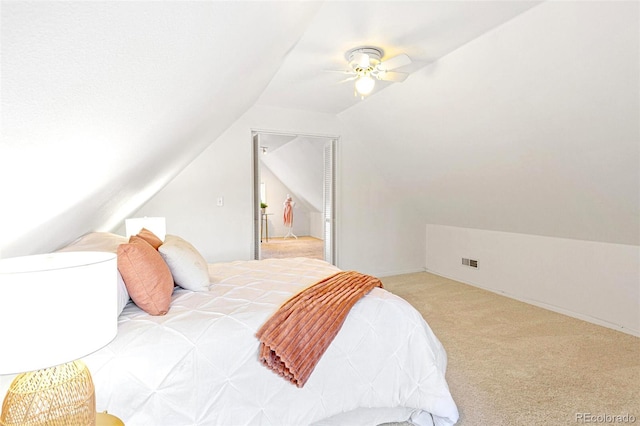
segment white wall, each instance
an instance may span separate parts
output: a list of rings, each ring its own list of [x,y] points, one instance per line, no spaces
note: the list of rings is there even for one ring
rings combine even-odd
[[[284,206],[284,201],[288,194],[292,194],[291,189],[286,186],[266,167],[261,167],[261,179],[266,185],[266,192],[268,208],[266,210],[269,220],[269,237],[283,237],[289,232],[289,228],[284,226],[283,220]],[[293,226],[293,233],[297,236],[305,236],[310,234],[310,215],[311,211],[307,208],[305,203],[297,202],[295,196],[292,197],[295,204],[293,208],[294,217]]]
[[[355,269],[375,275],[386,275],[424,270],[424,233],[415,231],[424,227],[419,216],[413,214],[412,202],[397,202],[399,193],[391,190],[377,173],[378,166],[368,161],[366,143],[357,139],[350,129],[332,115],[260,106],[255,106],[218,139],[197,159],[155,197],[136,213],[137,216],[165,216],[167,220],[167,232],[183,236],[200,250],[208,261],[228,261],[252,258],[253,242],[251,130],[260,130],[333,136],[341,136],[338,145],[338,187],[336,191],[337,265],[344,269]],[[224,207],[216,207],[216,199],[223,195],[225,202]]]
[[[340,135],[341,129],[340,124],[334,116],[286,109],[254,106],[220,137],[213,141],[209,148],[141,209],[136,214],[142,216],[165,216],[167,220],[167,232],[182,236],[199,249],[209,262],[251,259],[253,251],[253,192],[252,169],[252,130],[280,131],[286,133],[303,133],[325,135]],[[224,196],[224,207],[216,207],[216,198]]]
[[[376,171],[387,189],[398,193],[400,198],[413,199],[415,208],[421,211],[423,222],[520,233],[636,245],[640,244],[640,183],[639,30],[637,2],[545,2],[462,47],[428,67],[338,116],[352,128],[368,161],[378,166]]]
[[[382,276],[413,272],[424,270],[425,241],[424,236],[424,217],[418,208],[420,200],[416,198],[414,190],[408,186],[398,186],[383,174],[385,160],[389,160],[406,154],[404,147],[395,145],[393,137],[377,146],[372,146],[371,141],[361,137],[361,130],[344,119],[344,142],[340,148],[340,174],[341,190],[338,226],[341,231],[339,242],[339,252],[340,266],[344,269],[352,269],[371,274]],[[384,151],[387,156],[382,159],[377,159],[378,150]]]
[[[597,251],[609,245],[637,247],[640,239],[639,138],[638,4],[634,2],[545,2],[455,51],[434,64],[334,117],[291,110],[254,107],[212,144],[209,149],[142,210],[139,214],[168,216],[168,231],[182,234],[204,252],[208,260],[248,259],[251,255],[251,129],[340,135],[338,174],[338,266],[381,276],[424,269],[427,249],[425,224],[433,224],[550,238],[545,244],[553,246],[567,240],[596,242],[590,249]],[[539,287],[541,300],[577,315],[593,317],[600,315],[566,303],[580,286],[578,278],[559,271],[563,279],[555,282],[559,288]],[[625,276],[615,286],[631,301],[638,294],[627,284],[638,278],[630,265],[619,270],[615,262],[604,265],[611,277]],[[496,285],[514,297],[528,298],[530,282],[495,275]],[[607,282],[586,281],[584,292],[599,295],[612,286]],[[557,263],[572,263],[571,253],[558,249]],[[612,323],[627,323],[634,311],[626,311],[620,319],[606,319]],[[225,196],[225,207],[215,207],[215,197]],[[534,249],[538,246],[530,238],[521,239]],[[428,251],[439,250],[432,240],[428,245]],[[497,253],[503,250],[487,246],[483,250]],[[605,249],[602,256],[611,257]]]
[[[292,196],[294,203],[294,222],[293,233],[297,236],[310,235],[323,240],[323,220],[322,215],[323,203],[324,169],[324,146],[332,140],[326,137],[294,136],[279,135],[259,133],[260,145],[268,147],[267,152],[260,155],[260,170],[269,172],[263,176],[271,181],[278,180],[272,183],[278,188],[275,193],[267,187],[267,195],[269,199],[270,212],[276,212],[276,216],[271,216],[274,221],[275,236],[285,236],[289,230],[282,224],[283,203],[288,193]]]
[[[475,229],[462,239],[453,233],[426,240],[426,267],[451,277],[637,334],[639,299],[638,249],[640,242],[640,209],[639,4],[635,2],[545,2],[464,46],[400,83],[339,115],[353,136],[350,146],[358,146],[366,162],[378,165],[376,180],[353,189],[349,194],[366,204],[375,192],[395,193],[394,205],[403,214],[393,217],[391,207],[382,207],[371,215],[389,215],[385,226],[401,228],[400,219],[413,228],[447,225],[455,229]],[[480,257],[481,270],[459,270],[460,257],[470,245]],[[343,220],[372,222],[367,230],[380,229],[375,219],[355,216]],[[506,233],[514,238],[494,238],[493,232]],[[388,245],[391,235],[382,235]]]
[[[323,215],[321,212],[317,212],[311,211],[309,215],[310,215],[309,220],[309,236],[319,239],[324,240],[324,224]]]
[[[261,161],[287,186],[292,190],[292,194],[297,194],[298,202],[303,201],[310,210],[322,211],[323,205],[324,162],[323,149],[330,139],[323,138],[298,136],[289,142],[274,150],[270,148],[267,155],[260,155]],[[261,141],[264,135],[260,135]]]
[[[628,333],[640,336],[640,246],[616,244],[493,231],[428,224],[426,228],[427,253],[426,258],[426,268],[431,272],[483,288],[536,305]],[[478,269],[462,265],[462,258],[478,260]]]

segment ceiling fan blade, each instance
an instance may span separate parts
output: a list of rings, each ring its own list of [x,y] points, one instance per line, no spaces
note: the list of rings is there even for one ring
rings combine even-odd
[[[356,75],[356,74],[353,70],[347,69],[343,70],[331,69],[326,69],[323,71],[327,72],[344,74],[349,75]]]
[[[395,69],[403,66],[408,65],[412,62],[408,55],[404,54],[400,54],[392,58],[383,61],[379,64],[377,68],[381,70],[387,71]]]
[[[339,81],[338,80],[337,84],[340,84],[357,79],[357,75],[355,75]]]
[[[378,74],[378,79],[385,81],[398,82],[402,82],[407,78],[409,74],[401,72],[383,71]]]

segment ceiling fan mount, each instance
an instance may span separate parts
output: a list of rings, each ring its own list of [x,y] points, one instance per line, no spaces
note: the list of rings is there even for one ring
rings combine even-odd
[[[345,57],[352,68],[356,73],[372,72],[376,66],[380,63],[384,53],[383,49],[371,46],[362,46],[351,49],[345,53]]]

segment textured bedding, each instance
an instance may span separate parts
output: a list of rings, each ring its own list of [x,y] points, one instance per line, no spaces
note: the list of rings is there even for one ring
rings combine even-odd
[[[193,425],[211,426],[262,425],[287,426],[344,424],[369,426],[378,422],[412,419],[418,424],[430,424],[447,425],[457,422],[458,412],[445,380],[446,352],[418,312],[402,299],[380,288],[374,288],[353,306],[341,329],[320,360],[303,388],[298,388],[262,365],[258,358],[259,343],[256,332],[284,302],[300,291],[339,270],[326,262],[303,258],[221,263],[208,265],[211,283],[209,292],[195,292],[175,287],[169,312],[163,316],[151,316],[130,302],[119,317],[118,335],[109,345],[84,359],[92,373],[96,388],[97,409],[118,415],[129,426],[170,426]]]
[[[261,326],[256,335],[260,341],[259,359],[267,367],[299,387],[303,387],[318,362],[339,331],[352,306],[374,287],[382,287],[381,281],[377,278],[354,271],[340,271],[299,292],[286,302]]]

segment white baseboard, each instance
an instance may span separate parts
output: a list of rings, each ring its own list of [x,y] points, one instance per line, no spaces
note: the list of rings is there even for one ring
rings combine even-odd
[[[426,264],[427,271],[537,306],[636,336],[640,336],[640,246],[605,243],[493,231],[428,224],[426,228],[427,247]],[[478,260],[478,269],[461,264],[462,258]]]
[[[516,300],[535,306],[588,322],[597,325],[623,332],[640,338],[640,332],[637,330],[628,329],[601,319],[596,318],[578,313],[537,301],[519,297],[513,294],[487,287],[471,282],[465,282],[455,277],[445,275],[436,271],[427,269],[426,272],[446,278],[488,291]]]
[[[401,275],[415,273],[420,272],[424,272],[427,270],[424,268],[417,268],[415,269],[400,270],[390,271],[385,271],[373,274],[374,275],[381,278],[386,277],[397,275]]]

